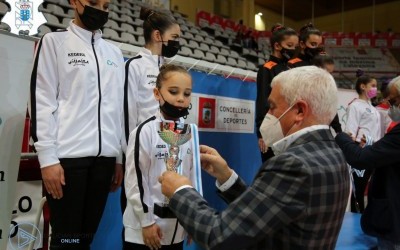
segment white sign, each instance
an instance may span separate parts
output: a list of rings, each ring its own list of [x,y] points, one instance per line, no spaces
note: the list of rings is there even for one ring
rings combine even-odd
[[[192,96],[190,114],[187,119],[187,122],[197,124],[200,131],[219,132],[242,133],[254,133],[255,105],[254,101],[232,98],[199,94],[194,93]]]
[[[350,102],[354,100],[356,98],[358,98],[358,95],[355,90],[342,89],[338,89],[338,109],[337,109],[339,120],[342,126],[342,130],[344,130],[346,122],[346,110]]]
[[[25,121],[29,89],[30,77],[32,66],[34,51],[34,42],[7,34],[0,34],[0,74],[1,78],[0,85],[0,117],[1,121],[0,128],[0,199],[0,249],[6,249],[7,240],[10,228],[11,214],[14,208],[16,185],[21,152],[23,130]]]
[[[32,1],[24,0],[8,0],[11,7],[11,11],[7,12],[2,21],[3,22],[8,24],[11,28],[11,32],[18,35],[20,31],[25,31],[24,35],[33,35],[38,33],[38,29],[40,25],[45,24],[46,20],[42,13],[38,11],[39,5],[43,3],[43,0],[36,0]]]
[[[36,217],[38,213],[42,214],[40,207],[40,202],[42,198],[42,183],[41,179],[36,181],[19,181],[16,189],[15,204],[12,213],[12,219],[11,223],[12,227],[9,234],[8,250],[12,250],[16,249],[23,250],[28,249],[29,245],[33,245],[35,249],[42,247],[43,226],[43,215],[41,215],[39,225],[36,225]]]
[[[383,48],[326,48],[328,54],[332,56],[335,62],[335,70],[341,72],[351,72],[356,73],[357,69],[361,69],[365,71],[376,73],[391,73],[400,71],[400,65],[391,53],[389,49]]]

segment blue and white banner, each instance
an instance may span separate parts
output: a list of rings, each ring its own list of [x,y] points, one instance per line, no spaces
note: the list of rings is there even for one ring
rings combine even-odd
[[[197,108],[193,106],[190,115],[191,119],[197,119],[200,132],[200,144],[204,144],[216,148],[219,153],[225,158],[231,168],[233,168],[249,185],[261,164],[260,150],[258,148],[257,139],[254,122],[255,118],[255,102],[257,90],[255,82],[249,82],[217,75],[210,75],[200,72],[192,71],[194,99],[199,99],[200,104]],[[213,208],[221,209],[225,207],[224,203],[216,194],[215,179],[203,172],[203,192],[204,196]],[[209,107],[207,98],[215,101],[215,128],[206,128],[204,122],[205,115],[204,109]],[[211,102],[211,114],[214,110]],[[201,97],[206,100],[201,102]],[[214,120],[211,116],[210,121]]]

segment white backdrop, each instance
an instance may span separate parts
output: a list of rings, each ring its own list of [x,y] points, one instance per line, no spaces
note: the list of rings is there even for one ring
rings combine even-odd
[[[10,227],[11,212],[15,209],[14,205],[16,189],[16,184],[20,158],[23,132],[29,91],[30,75],[33,60],[34,42],[25,39],[21,39],[13,35],[4,35],[0,33],[0,77],[1,75],[0,85],[0,175],[0,249],[6,249]]]
[[[358,97],[358,95],[355,90],[342,89],[338,89],[338,114],[341,125],[342,125],[342,129],[344,130],[344,128],[346,121],[345,119],[346,109],[348,105],[353,99]]]

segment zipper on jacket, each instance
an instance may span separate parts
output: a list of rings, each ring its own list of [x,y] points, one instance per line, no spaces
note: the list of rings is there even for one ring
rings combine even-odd
[[[101,115],[100,111],[101,105],[101,100],[102,96],[101,89],[100,78],[99,65],[97,55],[94,46],[94,37],[95,33],[93,33],[91,42],[93,51],[95,56],[97,69],[98,81],[98,91],[99,95],[98,106],[98,128],[99,146],[99,150],[97,156],[101,155],[102,145],[101,124]]]

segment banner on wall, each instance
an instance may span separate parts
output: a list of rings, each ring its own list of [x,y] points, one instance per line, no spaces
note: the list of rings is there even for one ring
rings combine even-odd
[[[255,110],[254,101],[246,100],[235,98],[230,98],[219,96],[214,96],[210,95],[193,93],[191,101],[191,105],[190,114],[187,120],[188,122],[197,124],[199,128],[199,131],[219,132],[236,133],[254,133],[254,120]]]
[[[26,107],[28,99],[30,74],[32,66],[34,47],[34,42],[9,34],[0,34],[0,73],[1,77],[0,86],[0,164],[0,249],[6,249],[10,228],[11,214],[14,209],[18,170],[20,159],[23,131],[26,114]],[[12,49],[9,48],[12,44]],[[20,230],[19,233],[24,233]]]
[[[327,53],[332,56],[335,62],[335,71],[347,72],[351,72],[355,73],[358,69],[362,69],[369,72],[382,73],[391,73],[400,71],[400,65],[388,49],[384,48],[341,48],[337,47],[335,48],[326,48]]]

